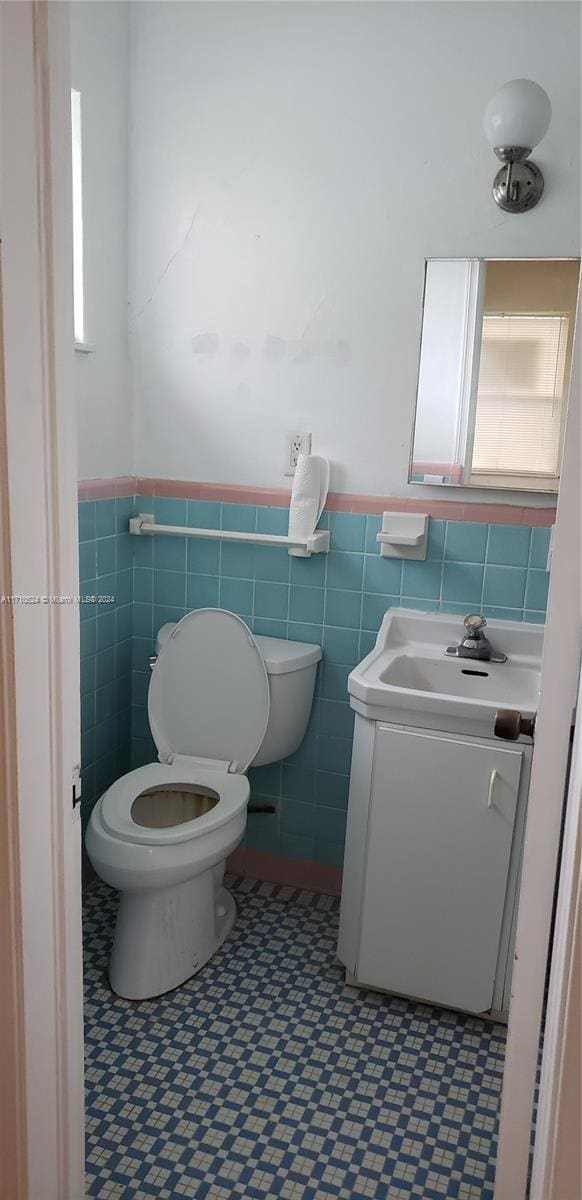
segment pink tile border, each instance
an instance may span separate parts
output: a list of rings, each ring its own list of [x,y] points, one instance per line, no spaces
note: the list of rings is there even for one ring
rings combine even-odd
[[[330,492],[326,507],[327,511],[361,514],[380,514],[385,511],[408,512],[421,512],[438,519],[483,522],[495,524],[520,524],[539,527],[550,527],[556,520],[556,508],[446,500],[436,500],[431,497],[421,498],[397,497]],[[160,496],[278,507],[288,507],[290,498],[289,489],[267,488],[254,488],[249,486],[167,479],[163,478],[123,476],[109,479],[90,479],[79,482],[79,500],[93,500],[138,494],[146,496]]]
[[[135,493],[135,476],[121,476],[120,477],[88,479],[79,481],[78,486],[78,501],[102,499],[130,496]]]
[[[320,863],[310,860],[294,859],[268,852],[240,846],[230,856],[227,861],[227,870],[242,876],[336,896],[341,895],[342,870],[338,867]]]

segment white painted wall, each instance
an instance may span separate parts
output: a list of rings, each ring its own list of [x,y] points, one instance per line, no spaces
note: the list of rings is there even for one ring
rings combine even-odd
[[[137,473],[282,486],[285,433],[289,429],[312,430],[314,450],[333,459],[332,486],[337,489],[426,495],[426,489],[407,489],[406,478],[417,374],[424,256],[572,255],[580,253],[578,170],[580,136],[578,5],[558,2],[506,3],[175,3],[131,3],[130,339],[135,395],[134,467]],[[496,162],[481,131],[485,102],[504,81],[523,74],[539,81],[551,95],[554,121],[536,156],[545,173],[547,192],[539,207],[524,216],[504,215],[489,198]],[[439,491],[441,498],[479,494]]]
[[[78,406],[79,478],[101,477],[130,473],[132,463],[127,322],[128,120],[129,57],[127,4],[120,2],[104,3],[93,0],[72,0],[71,10],[71,62],[72,84],[82,95],[85,301],[85,340],[96,345],[94,355],[75,354],[75,378]]]

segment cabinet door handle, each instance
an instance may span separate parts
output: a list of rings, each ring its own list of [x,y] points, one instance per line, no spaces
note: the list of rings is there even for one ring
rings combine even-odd
[[[494,802],[494,796],[495,786],[498,774],[497,769],[492,769],[490,776],[487,805],[488,809],[492,809]]]

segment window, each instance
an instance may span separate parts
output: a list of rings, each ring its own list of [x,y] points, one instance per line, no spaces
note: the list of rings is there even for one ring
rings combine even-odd
[[[71,94],[72,136],[73,248],[74,325],[75,344],[84,343],[85,339],[84,310],[83,249],[83,207],[82,184],[82,142],[81,119],[81,93],[73,88]]]
[[[544,476],[556,479],[559,474],[569,320],[566,314],[489,313],[484,315],[476,407],[472,467],[474,473],[514,476]]]

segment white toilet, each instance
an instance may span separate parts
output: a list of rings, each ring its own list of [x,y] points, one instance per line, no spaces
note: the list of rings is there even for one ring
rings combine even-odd
[[[178,624],[163,626],[158,635],[148,696],[148,718],[160,761],[131,771],[113,784],[96,803],[87,828],[86,849],[96,873],[121,894],[109,972],[113,991],[129,999],[147,999],[177,987],[201,968],[227,937],[236,918],[235,902],[223,886],[225,859],[243,838],[250,788],[245,774],[249,766],[275,762],[295,752],[304,737],[311,708],[320,646],[252,635],[240,617],[221,609],[198,609],[187,614]]]

